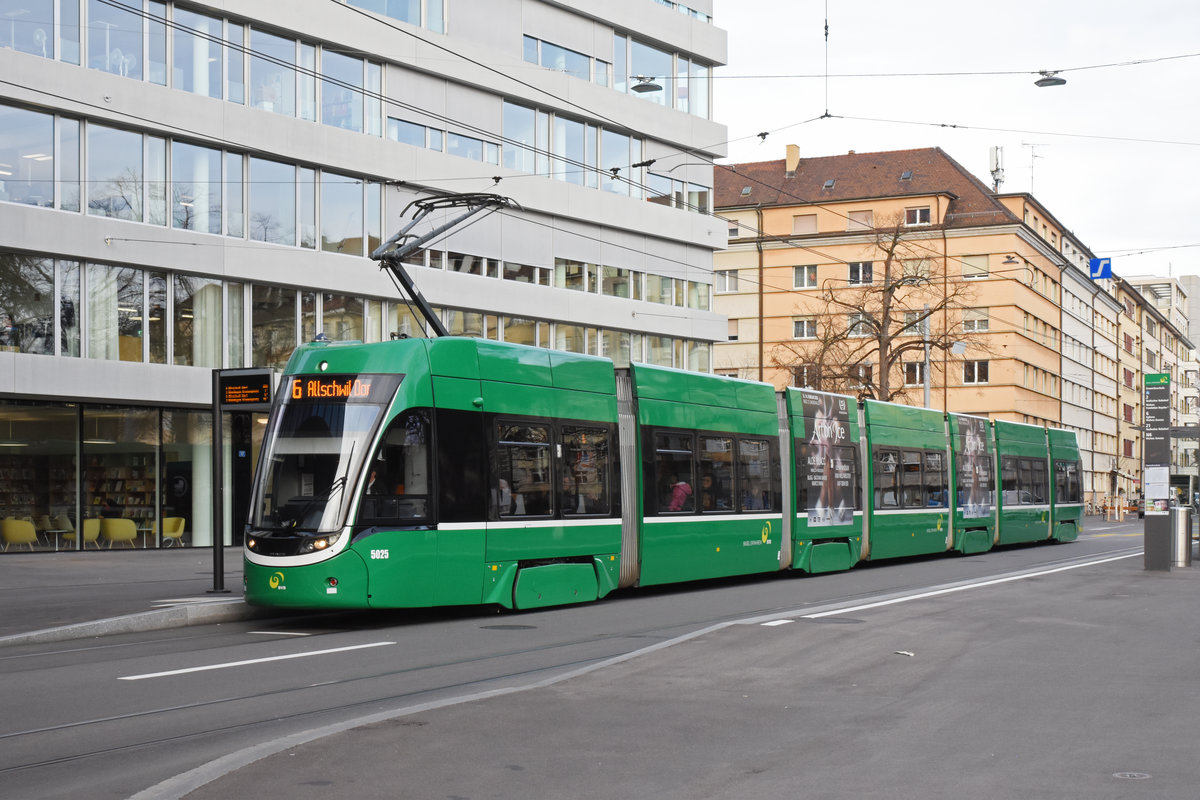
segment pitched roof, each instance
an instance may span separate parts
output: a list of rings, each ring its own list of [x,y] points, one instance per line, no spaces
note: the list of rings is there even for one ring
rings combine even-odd
[[[715,173],[715,205],[716,209],[758,206],[799,206],[940,194],[951,196],[946,218],[947,227],[1007,224],[1021,221],[1000,203],[988,186],[970,173],[940,148],[919,149],[801,158],[793,176],[785,175],[785,160],[719,165]]]

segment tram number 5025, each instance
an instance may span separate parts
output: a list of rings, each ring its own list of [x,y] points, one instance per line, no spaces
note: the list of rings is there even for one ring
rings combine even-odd
[[[370,552],[370,558],[373,560],[388,560],[390,551],[386,549],[372,549]]]

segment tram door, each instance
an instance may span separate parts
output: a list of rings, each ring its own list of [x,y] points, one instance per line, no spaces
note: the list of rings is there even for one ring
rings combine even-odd
[[[253,485],[254,472],[267,426],[268,413],[242,411],[234,411],[229,414],[230,436],[228,497],[230,505],[230,526],[229,530],[230,544],[238,546],[243,544],[245,525],[248,519]]]

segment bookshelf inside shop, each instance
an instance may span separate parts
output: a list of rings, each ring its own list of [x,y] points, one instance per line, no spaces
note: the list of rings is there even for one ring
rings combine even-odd
[[[73,514],[75,474],[72,456],[2,454],[0,458],[0,518],[33,519],[42,515]]]
[[[155,486],[153,457],[149,455],[123,455],[101,459],[95,458],[89,459],[84,478],[84,487],[87,506],[84,514],[95,517],[124,517],[142,520],[152,520],[155,515]]]

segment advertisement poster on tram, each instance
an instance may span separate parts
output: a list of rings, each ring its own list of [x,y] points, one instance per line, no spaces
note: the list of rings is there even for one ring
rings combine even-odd
[[[798,452],[798,488],[810,527],[848,524],[852,522],[857,503],[857,453],[850,439],[848,398],[808,392],[802,392],[803,413],[807,435]]]
[[[957,422],[959,442],[958,483],[960,496],[957,501],[964,518],[981,518],[990,516],[993,512],[992,477],[992,462],[987,443],[987,420],[981,418],[958,416]]]

